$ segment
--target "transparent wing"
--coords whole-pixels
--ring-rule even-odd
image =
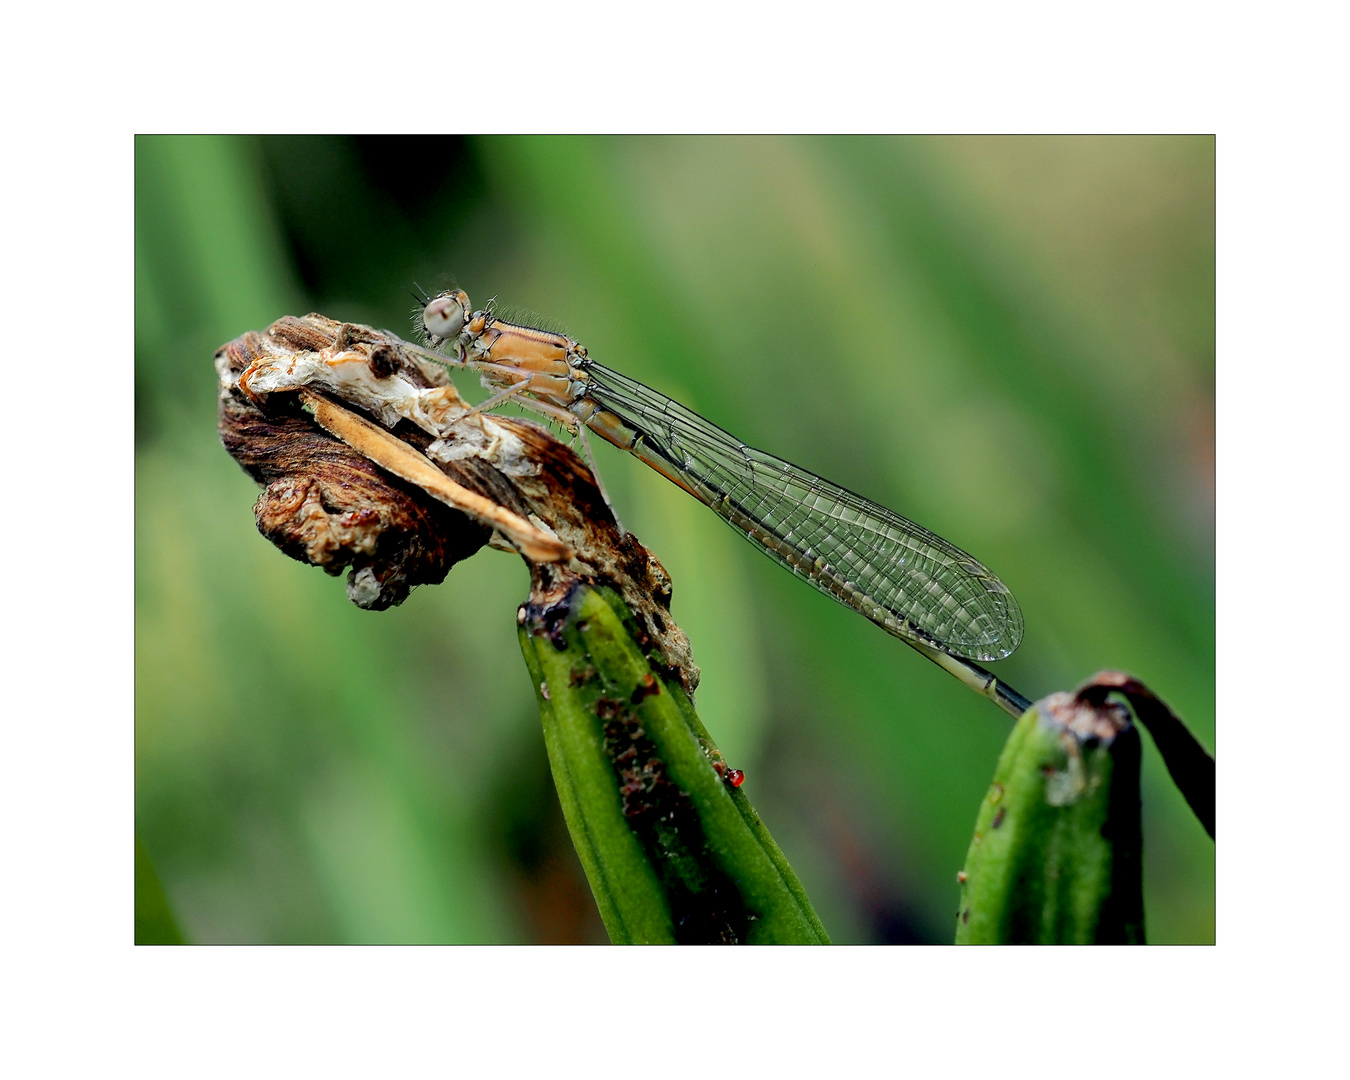
[[[892,633],[971,660],[996,660],[1008,656],[1022,642],[1023,622],[1019,606],[1008,588],[980,562],[940,537],[877,504],[776,457],[754,449],[666,396],[592,361],[586,395],[638,433],[632,452],[698,497],[777,562]]]

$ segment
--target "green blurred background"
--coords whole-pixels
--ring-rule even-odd
[[[1214,746],[1214,141],[1209,138],[629,139],[146,138],[136,141],[136,828],[187,940],[198,942],[557,942],[606,940],[558,810],[513,618],[529,582],[520,559],[486,550],[393,612],[365,613],[347,603],[343,582],[283,557],[253,529],[255,486],[222,450],[216,434],[213,350],[233,336],[309,310],[410,335],[413,282],[433,291],[454,278],[478,305],[490,297],[548,314],[605,363],[665,391],[743,438],[895,508],[971,551],[1011,585],[1026,615],[1026,641],[997,671],[1033,699],[1109,666],[1138,674]],[[623,518],[673,574],[675,617],[689,633],[703,674],[699,709],[838,942],[951,941],[964,850],[1010,721],[882,630],[787,575],[669,482],[594,439],[604,479]],[[1208,942],[1214,937],[1214,850],[1148,746],[1144,778],[1147,921],[1152,942]],[[471,401],[486,396],[471,377],[457,379]]]

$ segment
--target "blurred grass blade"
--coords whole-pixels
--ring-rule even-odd
[[[677,681],[655,670],[637,643],[642,637],[616,595],[577,584],[559,601],[522,608],[520,643],[538,695],[547,749],[566,821],[610,937],[615,943],[824,943],[829,941],[799,882],[743,793],[729,786],[717,753]]]
[[[987,796],[982,802],[963,873],[956,937],[957,944],[1143,944],[1144,936],[1140,794],[1140,738],[1123,706],[1078,694],[1058,693],[1041,700],[1023,715],[1006,743]]]
[[[173,915],[166,896],[153,865],[140,840],[135,839],[135,944],[184,944],[185,940]]]

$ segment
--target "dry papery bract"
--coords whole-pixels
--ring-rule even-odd
[[[671,581],[663,567],[632,534],[621,530],[584,461],[538,422],[480,414],[455,422],[469,408],[456,392],[447,372],[391,333],[312,315],[281,318],[262,333],[248,332],[217,350],[220,435],[227,450],[264,489],[253,508],[259,531],[287,554],[335,575],[348,569],[347,594],[360,607],[378,611],[402,602],[416,585],[440,583],[452,566],[488,545],[519,551],[531,571],[530,604],[545,607],[562,603],[579,580],[614,588],[626,602],[660,661],[691,693],[699,681],[687,638],[670,617]]]

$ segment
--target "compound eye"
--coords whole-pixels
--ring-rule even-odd
[[[423,313],[423,324],[428,333],[436,337],[446,339],[456,337],[463,328],[467,311],[467,298],[461,291],[433,298],[426,306]]]

